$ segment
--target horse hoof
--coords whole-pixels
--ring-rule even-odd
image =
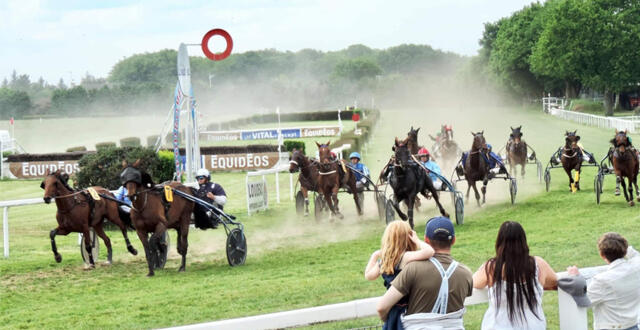
[[[344,220],[344,216],[342,214],[338,214],[338,218],[342,220],[343,218]]]
[[[112,264],[112,262],[110,261],[106,261],[101,265],[106,266],[111,266]]]
[[[154,275],[154,273],[152,272],[149,273],[145,276],[149,277],[153,277]]]
[[[138,253],[138,251],[134,248],[132,246],[128,246],[130,247],[127,247],[128,251],[133,255],[137,255]]]
[[[185,268],[184,267],[180,267],[182,268],[179,268],[178,272],[185,272]]]
[[[95,264],[84,264],[83,270],[84,269],[85,271],[89,270],[91,270],[95,269]]]
[[[633,207],[635,204],[633,200],[629,201],[629,206]]]
[[[55,254],[54,257],[56,262],[59,263],[62,261],[62,258],[60,254]]]
[[[622,193],[618,190],[616,190],[614,195],[616,196],[620,196],[621,194]]]

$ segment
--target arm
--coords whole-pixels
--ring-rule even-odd
[[[400,264],[400,268],[404,268],[404,266],[410,262],[420,260],[425,260],[430,258],[434,255],[435,251],[430,245],[425,242],[420,240],[417,236],[416,232],[412,231],[410,238],[413,241],[419,246],[419,250],[415,251],[409,251],[405,252],[403,256]]]
[[[473,287],[477,289],[481,289],[487,287],[488,285],[488,279],[486,275],[486,271],[485,269],[486,265],[485,261],[480,267],[473,275]]]
[[[371,281],[377,279],[380,275],[380,268],[377,262],[379,258],[380,254],[380,250],[375,250],[377,251],[373,252],[365,269],[364,275],[366,279]]]
[[[388,314],[390,310],[404,295],[399,291],[392,285],[387,291],[380,299],[377,304],[376,309],[379,316],[382,321],[386,321]]]
[[[539,280],[545,290],[557,290],[557,286],[558,280],[557,276],[555,272],[545,260],[540,257],[535,256],[539,271]]]

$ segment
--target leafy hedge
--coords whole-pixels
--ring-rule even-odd
[[[85,152],[81,151],[75,152],[58,153],[42,154],[18,154],[8,155],[7,160],[9,162],[17,162],[40,161],[53,161],[74,160],[78,160],[82,158],[85,154],[95,153],[92,151]]]
[[[74,152],[83,151],[87,151],[87,148],[84,146],[79,146],[75,147],[71,147],[67,149],[66,148],[66,152]]]
[[[303,154],[306,154],[306,144],[304,141],[294,140],[284,140],[284,145],[286,149],[286,151],[292,151],[293,149],[302,150]]]
[[[114,142],[100,142],[95,145],[96,150],[99,150],[107,148],[113,148],[117,147],[116,143]]]
[[[116,189],[121,185],[119,176],[122,171],[122,161],[127,160],[130,164],[140,159],[142,163],[142,167],[150,174],[155,182],[160,182],[171,180],[174,174],[173,159],[173,155],[170,156],[166,153],[156,154],[152,148],[145,148],[139,147],[106,148],[99,150],[95,153],[85,154],[79,161],[80,170],[76,175],[76,181],[79,187],[100,186],[110,189]]]
[[[134,147],[141,146],[141,142],[140,138],[136,137],[127,137],[122,139],[121,138],[120,143],[121,147]]]

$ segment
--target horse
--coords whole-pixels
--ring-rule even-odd
[[[300,185],[300,189],[304,197],[305,207],[304,216],[309,216],[309,207],[308,192],[311,191],[318,192],[318,180],[319,174],[318,162],[311,160],[303,154],[301,150],[293,149],[290,164],[289,172],[294,173],[300,171],[298,178]]]
[[[449,216],[440,203],[438,194],[432,182],[425,169],[416,162],[411,159],[411,152],[404,141],[400,142],[396,137],[393,149],[395,153],[393,170],[391,172],[389,183],[394,192],[393,206],[400,218],[406,221],[408,218],[411,228],[414,228],[413,215],[414,204],[417,198],[418,192],[427,198],[427,192],[430,192],[439,209],[440,213],[447,218]],[[405,215],[399,207],[401,200],[408,206],[408,215]]]
[[[154,276],[154,268],[162,262],[158,259],[165,255],[167,247],[161,240],[167,228],[177,229],[177,251],[182,257],[179,272],[185,271],[186,257],[188,245],[188,235],[191,216],[194,207],[194,203],[178,196],[173,196],[173,201],[167,202],[163,188],[169,187],[193,196],[191,189],[175,181],[168,182],[158,186],[154,185],[151,176],[140,168],[140,160],[137,160],[131,167],[124,161],[121,176],[121,180],[128,192],[128,196],[132,202],[131,218],[137,233],[143,245],[149,270],[147,277]]]
[[[627,131],[616,131],[616,136],[610,141],[613,145],[614,149],[610,155],[613,165],[616,178],[616,196],[620,195],[620,184],[622,184],[622,189],[629,206],[634,206],[633,187],[634,186],[636,190],[637,201],[640,201],[640,193],[638,189],[637,180],[639,165],[638,157],[636,150],[632,147],[627,135]],[[628,179],[629,188],[628,189],[628,195],[625,185],[624,176]]]
[[[432,148],[433,153],[435,158],[441,158],[443,168],[450,168],[456,161],[459,154],[460,149],[457,143],[453,139],[453,131],[451,126],[447,125],[441,125],[441,130],[440,134],[438,138],[434,138],[433,136],[429,135],[431,139],[435,142]]]
[[[323,194],[326,201],[333,215],[337,215],[341,219],[345,218],[339,211],[337,194],[340,187],[347,186],[352,193],[357,209],[358,215],[362,215],[363,213],[361,208],[356,186],[355,175],[351,172],[350,168],[346,166],[339,160],[332,159],[330,149],[328,148],[329,142],[322,145],[316,142],[319,152],[319,169],[317,182],[319,191]]]
[[[569,178],[569,186],[571,192],[575,192],[580,189],[579,182],[583,157],[583,152],[578,143],[581,137],[577,135],[577,130],[573,132],[565,131],[565,145],[562,149],[561,154],[561,162],[563,167]],[[575,181],[571,174],[572,170],[576,170]]]
[[[486,203],[486,188],[489,178],[488,179],[489,170],[487,150],[486,141],[483,135],[484,130],[480,132],[476,133],[471,132],[473,139],[471,150],[469,152],[463,165],[464,171],[464,176],[468,184],[466,196],[467,202],[469,197],[470,189],[473,188],[478,206],[481,206],[480,197],[476,185],[476,181],[482,181],[483,185],[481,189],[482,193],[482,204]]]
[[[407,146],[410,151],[412,155],[416,155],[421,147],[421,146],[418,145],[418,133],[420,129],[421,128],[414,129],[412,125],[410,129],[411,130],[407,133],[407,137],[404,141],[406,142]]]
[[[523,179],[525,175],[525,167],[527,163],[528,159],[531,160],[535,159],[535,152],[527,159],[527,152],[528,148],[526,142],[522,138],[522,134],[521,130],[522,126],[516,128],[510,127],[512,132],[508,141],[505,148],[507,155],[507,160],[509,164],[510,168],[510,173],[515,173],[514,171],[517,165],[521,165],[521,173]]]
[[[68,184],[68,174],[60,170],[53,172],[47,171],[45,179],[41,182],[41,187],[44,191],[43,201],[48,204],[54,199],[57,207],[56,218],[58,226],[50,232],[51,247],[55,259],[59,264],[62,260],[62,256],[58,253],[55,239],[56,235],[67,235],[72,232],[77,232],[83,234],[85,248],[88,254],[89,264],[86,269],[95,269],[94,257],[92,253],[89,229],[93,228],[95,232],[103,241],[107,249],[107,264],[112,264],[112,248],[110,238],[104,233],[103,222],[105,218],[120,228],[123,235],[129,252],[137,256],[137,251],[131,244],[127,234],[127,228],[119,216],[117,203],[107,199],[94,200],[86,190],[74,190]],[[114,197],[107,189],[95,185],[93,189],[99,194]]]

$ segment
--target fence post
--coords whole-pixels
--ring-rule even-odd
[[[294,194],[293,177],[292,173],[289,173],[289,177],[290,191],[290,200],[293,201],[294,199]]]
[[[571,295],[570,295],[561,289],[557,289],[558,297],[559,321],[560,329],[563,330],[567,329],[576,330],[588,330],[588,325],[587,308],[577,306]]]
[[[7,258],[9,257],[9,238],[8,217],[8,208],[9,207],[5,206],[3,212],[3,241],[4,253],[4,257]]]

